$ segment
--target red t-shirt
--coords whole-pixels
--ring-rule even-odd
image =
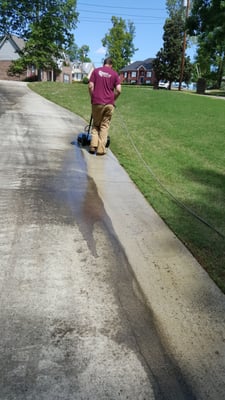
[[[93,71],[89,80],[91,82],[94,84],[94,90],[92,94],[91,100],[92,104],[110,104],[114,105],[114,90],[119,83],[120,85],[120,80],[119,76],[116,71],[115,71],[111,68],[106,66],[102,66],[104,67],[97,68]]]

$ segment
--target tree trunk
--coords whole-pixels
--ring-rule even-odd
[[[200,94],[205,94],[206,84],[206,79],[202,78],[199,78],[197,82],[197,93]]]

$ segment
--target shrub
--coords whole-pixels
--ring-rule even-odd
[[[83,83],[86,84],[90,83],[89,82],[89,80],[87,76],[86,75],[83,79]]]

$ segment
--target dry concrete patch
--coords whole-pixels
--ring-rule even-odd
[[[187,381],[192,382],[192,386],[198,399],[206,399],[221,400],[225,398],[225,296],[214,283],[208,275],[185,247],[169,229],[147,202],[118,162],[109,149],[107,156],[100,159],[87,153],[84,149],[83,151],[88,167],[88,173],[94,180],[97,186],[98,192],[103,201],[106,211],[111,219],[113,227],[124,249],[135,276],[142,290],[147,303],[154,315],[157,327],[163,342],[178,363]]]

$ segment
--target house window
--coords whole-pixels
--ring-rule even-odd
[[[131,76],[133,78],[137,76],[137,75],[136,71],[132,71]]]
[[[70,76],[69,75],[64,73],[63,76],[63,82],[65,83],[69,83],[70,81]]]
[[[82,79],[82,74],[80,73],[73,73],[73,79],[79,81],[83,80]]]
[[[148,73],[147,71],[147,77],[149,77],[149,79],[152,75],[153,74],[149,71]]]
[[[124,72],[124,78],[127,78],[127,72]]]

